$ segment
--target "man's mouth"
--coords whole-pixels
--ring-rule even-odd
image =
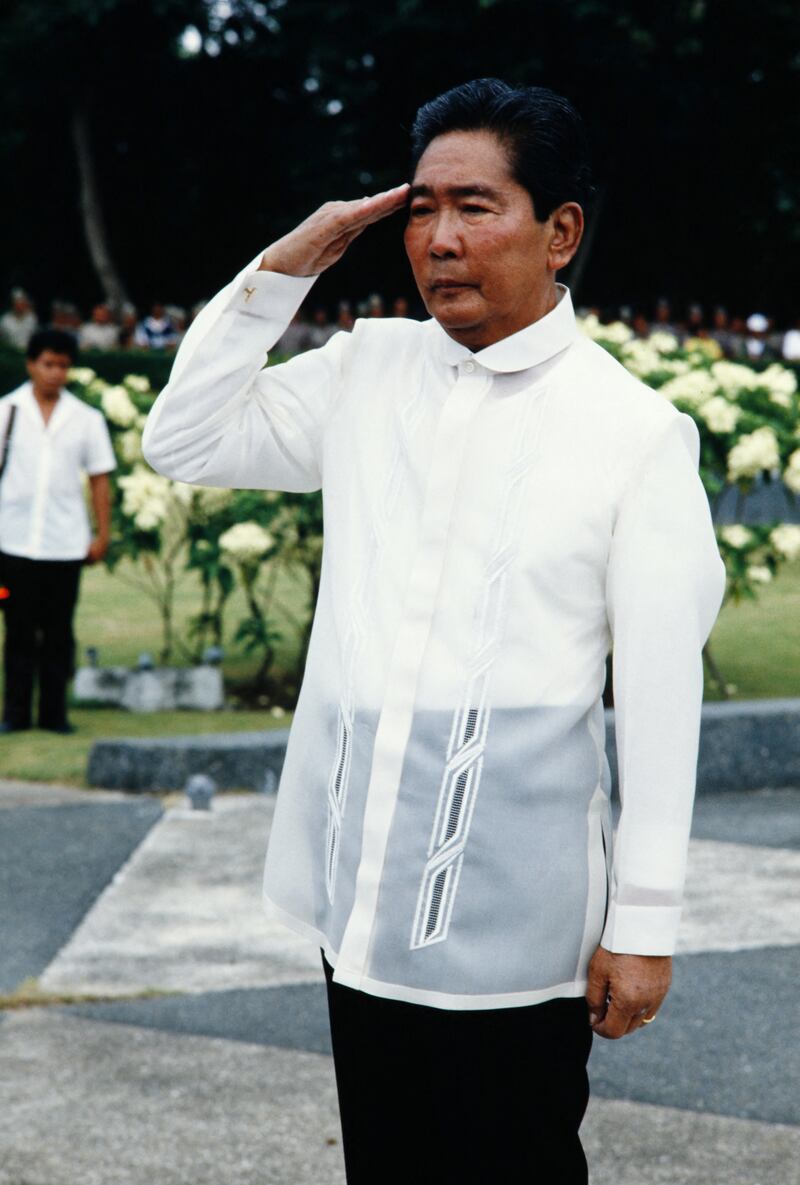
[[[471,288],[476,288],[477,284],[455,279],[437,279],[430,284],[431,291],[454,291]]]

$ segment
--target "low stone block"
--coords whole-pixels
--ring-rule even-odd
[[[86,701],[116,704],[132,712],[151,712],[175,709],[214,711],[224,707],[224,690],[222,672],[218,666],[199,665],[186,668],[156,668],[148,670],[131,669],[123,667],[99,668],[90,667],[78,668],[74,683],[74,695],[78,702]]]
[[[77,670],[73,686],[74,697],[79,702],[95,702],[115,705],[121,702],[127,680],[131,673],[129,668],[121,666],[103,668],[93,667],[82,667]]]
[[[800,786],[800,698],[775,699],[709,703],[703,704],[697,773],[697,794]],[[606,748],[614,784],[617,785],[617,759],[613,709],[606,709]]]
[[[259,792],[275,792],[283,763],[289,729],[267,731],[95,741],[90,753],[87,776],[90,785],[130,791],[173,790],[184,788],[189,777],[197,773],[211,776],[219,789],[247,789]]]
[[[193,773],[209,774],[220,788],[245,788],[261,792],[275,792],[285,756],[288,729],[265,732],[230,733],[96,742],[90,754],[88,774],[89,785],[136,791],[181,789]],[[800,699],[705,704],[703,708],[697,779],[697,794],[800,786]],[[614,710],[606,709],[606,748],[614,786],[618,783]]]

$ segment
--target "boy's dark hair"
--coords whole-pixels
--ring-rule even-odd
[[[411,132],[412,174],[423,153],[433,139],[448,132],[486,130],[493,132],[506,147],[514,179],[530,193],[536,219],[544,222],[556,207],[567,201],[576,201],[587,211],[595,191],[592,181],[587,137],[582,119],[569,100],[544,87],[513,88],[499,79],[483,78],[464,83],[429,101],[418,110]]]
[[[34,332],[29,340],[26,350],[27,360],[34,361],[46,350],[50,350],[56,353],[68,355],[74,365],[78,354],[78,347],[76,337],[67,331],[53,328],[45,328]]]

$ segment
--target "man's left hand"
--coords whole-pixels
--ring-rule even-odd
[[[91,564],[99,562],[105,557],[109,546],[109,541],[100,537],[95,537],[91,542],[85,558],[85,564]]]
[[[671,982],[671,958],[667,956],[648,956],[612,953],[599,946],[590,962],[586,997],[589,1007],[591,1027],[597,1035],[611,1039],[616,1039],[635,1031],[654,1017],[667,993]]]

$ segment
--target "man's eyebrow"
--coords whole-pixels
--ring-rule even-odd
[[[456,186],[444,186],[444,193],[452,197],[482,197],[492,200],[499,200],[499,192],[488,186],[477,182]],[[424,184],[411,185],[408,197],[409,202],[418,197],[434,197],[434,191],[432,187]]]

